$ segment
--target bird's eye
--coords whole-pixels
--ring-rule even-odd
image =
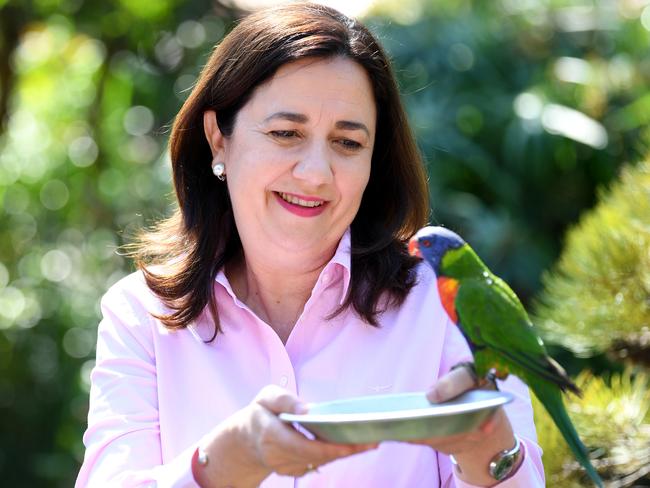
[[[427,240],[423,240],[422,243],[423,246],[426,247],[431,247],[431,241]]]

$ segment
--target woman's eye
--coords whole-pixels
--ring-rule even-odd
[[[342,139],[337,142],[346,149],[353,150],[359,149],[363,146],[361,144],[355,141],[347,139]]]
[[[296,131],[292,130],[274,130],[276,131],[271,131],[270,134],[274,137],[276,137],[282,139],[286,139],[294,137],[297,135]]]

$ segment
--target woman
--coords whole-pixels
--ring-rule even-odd
[[[103,298],[95,367],[93,371],[88,429],[83,439],[88,449],[76,486],[181,486],[346,487],[491,486],[499,483],[487,470],[491,460],[521,441],[521,449],[511,455],[513,466],[499,486],[543,486],[543,476],[527,389],[514,378],[500,385],[518,398],[506,411],[500,410],[475,433],[408,443],[386,442],[376,445],[340,445],[311,440],[278,420],[279,412],[303,412],[307,402],[381,393],[426,390],[431,401],[441,401],[477,386],[468,368],[452,368],[471,358],[467,344],[441,308],[433,272],[407,255],[404,241],[426,222],[429,207],[425,172],[412,139],[386,55],[366,28],[332,9],[311,4],[295,4],[257,12],[243,20],[217,47],[174,124],[170,144],[179,211],[140,243],[137,254],[141,271],[115,284]]]

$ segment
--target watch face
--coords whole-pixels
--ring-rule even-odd
[[[504,455],[497,460],[490,463],[490,475],[495,479],[499,481],[507,477],[511,472],[516,462],[517,458],[516,454],[512,455]]]
[[[489,465],[489,473],[495,480],[500,481],[508,477],[517,463],[521,451],[519,441],[517,437],[515,437],[515,445],[512,449],[503,451],[497,454],[491,461]]]

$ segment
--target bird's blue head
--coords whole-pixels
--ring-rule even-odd
[[[446,228],[438,226],[428,226],[419,230],[409,241],[409,253],[424,259],[432,266],[436,274],[440,274],[440,267],[442,258],[446,252],[452,249],[457,249],[463,246],[465,242],[461,237],[452,231]]]

